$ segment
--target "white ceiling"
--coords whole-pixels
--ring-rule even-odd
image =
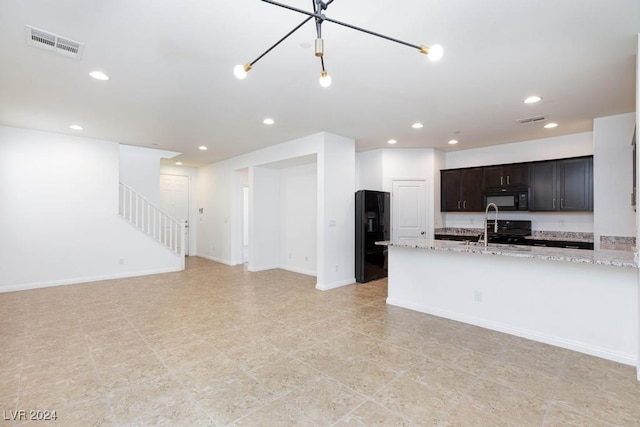
[[[635,111],[635,67],[640,25],[640,0],[402,0],[334,0],[325,16],[419,45],[443,44],[446,53],[440,62],[433,62],[413,49],[327,22],[322,25],[326,65],[334,83],[325,90],[317,84],[321,66],[313,51],[315,28],[312,20],[254,65],[245,81],[234,78],[233,66],[253,60],[306,17],[258,0],[137,0],[121,1],[85,0],[23,0],[0,1],[0,124],[77,135],[184,153],[177,158],[188,166],[199,166],[324,130],[355,139],[359,151],[387,147],[388,138],[398,139],[397,147],[433,147],[448,151],[590,131],[593,118]],[[25,24],[86,44],[80,61],[29,46],[26,41]],[[560,125],[551,131],[540,124],[521,126],[515,120],[542,114]],[[312,0],[281,0],[290,5],[311,11]],[[105,83],[88,77],[91,70],[102,70],[112,78]],[[524,105],[521,101],[532,93],[544,97],[537,105]],[[73,122],[84,126],[83,132],[67,128]],[[271,127],[261,123],[266,116],[276,120]],[[461,143],[451,147],[446,142],[455,136]],[[420,130],[410,128],[416,120],[425,124]],[[210,147],[205,153],[197,149],[201,144]]]

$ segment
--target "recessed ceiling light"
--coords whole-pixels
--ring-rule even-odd
[[[109,80],[109,76],[108,76],[104,73],[100,71],[93,71],[89,73],[90,76],[95,79],[104,81]]]
[[[386,142],[389,144],[396,144],[397,142],[397,140],[393,139],[391,139]]]
[[[423,124],[419,122],[417,122],[412,125],[412,128],[417,129],[423,128]]]
[[[453,145],[454,145],[458,143],[458,140],[452,139],[448,141],[448,144]]]
[[[524,102],[526,104],[531,104],[536,103],[542,100],[543,99],[539,96],[535,95],[534,96],[530,96],[525,99]]]
[[[263,121],[263,123],[267,125],[271,125],[275,123],[273,119],[269,118],[265,118]]]
[[[68,127],[74,130],[83,130],[83,127],[79,126],[81,125],[79,125],[75,124],[71,125]]]
[[[183,163],[180,161],[176,161],[175,163],[176,165],[181,166]]]
[[[544,128],[550,129],[553,128],[557,127],[559,125],[556,123],[553,122],[549,123],[545,125],[544,124]]]
[[[198,149],[202,151],[206,151],[207,149],[207,147],[203,145],[199,146]]]

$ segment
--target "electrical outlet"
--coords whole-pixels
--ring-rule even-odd
[[[483,295],[481,291],[476,290],[474,293],[474,300],[477,302],[482,302],[483,300]]]
[[[335,267],[335,271],[338,272],[339,271],[339,267],[337,264]]]
[[[123,258],[119,258],[119,261],[118,261],[120,265],[123,265],[125,261],[124,260]]]

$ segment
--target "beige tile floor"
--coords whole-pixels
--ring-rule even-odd
[[[314,289],[314,278],[284,271],[248,272],[241,266],[229,267],[191,256],[184,272],[0,294],[0,405],[2,426],[112,426],[216,426],[311,426],[430,425],[453,426],[577,426],[640,425],[640,386],[634,368],[483,329],[387,305],[385,280],[322,292]],[[27,417],[46,413],[29,411],[56,411],[56,422],[10,420],[22,410]]]

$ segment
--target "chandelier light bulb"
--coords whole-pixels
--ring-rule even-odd
[[[432,46],[428,49],[428,56],[431,61],[435,62],[440,60],[443,56],[444,50],[442,46],[437,44]]]
[[[251,68],[252,67],[248,64],[243,65],[239,64],[234,67],[234,73],[235,77],[241,80],[245,78],[246,77],[248,72]]]
[[[331,78],[326,71],[322,71],[321,76],[319,79],[319,84],[323,87],[325,88],[330,86],[332,81]]]

